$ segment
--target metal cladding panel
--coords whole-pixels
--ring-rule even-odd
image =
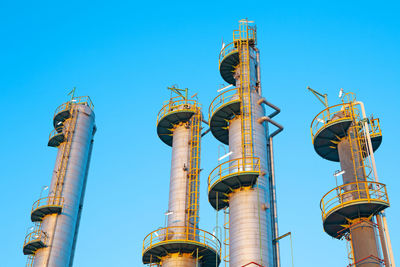
[[[382,265],[378,261],[374,259],[362,260],[367,258],[372,255],[378,258],[379,254],[377,249],[376,236],[375,230],[373,225],[367,222],[363,222],[358,225],[354,226],[350,229],[354,253],[354,257],[356,262],[361,260],[362,261],[355,266],[370,267],[376,267]]]
[[[352,155],[350,142],[348,138],[344,138],[339,142],[338,146],[338,150],[341,168],[346,172],[342,174],[343,182],[345,184],[350,183],[358,181],[365,181],[365,177],[363,165],[362,160],[359,155],[359,153],[354,153],[354,161],[357,166],[355,172],[353,161],[353,155]],[[352,145],[354,148],[358,147],[356,140],[352,140]],[[348,131],[351,132],[352,130]]]
[[[170,180],[169,203],[168,209],[171,213],[168,217],[168,226],[186,226],[187,219],[186,214],[187,203],[186,203],[188,191],[187,190],[188,185],[187,170],[189,166],[189,150],[190,128],[185,125],[181,125],[174,129],[173,134],[172,154]]]
[[[241,266],[253,261],[266,266],[273,266],[273,230],[269,199],[270,199],[269,184],[266,176],[258,176],[258,188],[256,184],[253,188],[239,191],[232,193],[229,200],[229,205],[230,213],[229,217],[230,223],[229,230],[230,242],[230,266]],[[264,116],[264,108],[256,103],[261,98],[257,93],[253,92],[251,98],[252,106],[253,146],[254,155],[246,155],[260,158],[260,168],[263,173],[268,173],[267,168],[267,133],[265,123],[261,124],[257,123],[257,118]],[[229,133],[229,143],[231,154],[231,159],[242,157],[241,138],[241,121],[236,119],[230,122]]]
[[[201,267],[201,263],[197,263],[199,265],[196,265],[196,260],[190,255],[192,254],[183,254],[181,255],[172,255],[171,257],[167,257],[162,260],[162,266],[165,267],[191,267],[196,266]]]
[[[229,152],[233,153],[229,156],[230,160],[240,158],[242,158],[241,134],[241,118],[240,116],[236,116],[233,120],[230,121],[229,126]]]
[[[71,260],[73,253],[75,235],[77,231],[79,207],[81,204],[81,197],[83,194],[84,184],[87,172],[91,143],[93,139],[95,125],[94,114],[92,110],[87,106],[81,105],[76,105],[78,110],[75,129],[72,138],[71,147],[62,190],[61,195],[64,199],[64,207],[60,215],[51,215],[45,217],[42,224],[43,230],[49,237],[49,247],[37,251],[34,264],[35,267],[41,267],[45,266],[60,267],[72,266]],[[52,178],[50,195],[54,195],[56,184],[58,168],[60,164],[62,156],[62,149],[59,149]]]

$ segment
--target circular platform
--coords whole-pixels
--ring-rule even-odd
[[[236,80],[234,78],[234,74],[236,66],[240,63],[239,58],[239,54],[237,49],[234,44],[235,43],[231,43],[224,47],[220,54],[220,63],[219,67],[220,73],[222,77],[227,83],[235,85],[236,84]]]
[[[57,147],[66,140],[65,139],[64,133],[60,132],[59,134],[56,130],[53,135],[52,133],[51,135],[48,142],[48,146],[53,147]]]
[[[192,233],[182,233],[183,237],[182,239],[172,239],[180,235],[180,233],[174,235],[173,230],[178,230],[178,227],[169,227],[165,228],[159,229],[151,233],[145,238],[143,247],[142,260],[144,264],[155,263],[161,263],[161,258],[174,253],[189,253],[194,255],[198,254],[202,267],[215,267],[216,261],[219,264],[221,260],[220,257],[220,250],[221,248],[219,240],[211,234],[205,231],[198,229],[189,228],[195,231]],[[185,228],[183,226],[181,230]],[[194,240],[188,240],[192,238]]]
[[[327,124],[320,128],[314,136],[313,141],[314,148],[318,155],[325,159],[337,162],[339,162],[338,145],[339,140],[347,135],[347,131],[351,125],[352,121],[350,118],[343,118],[341,119],[335,120],[331,122],[325,123]]]
[[[35,254],[36,251],[41,248],[46,247],[45,241],[44,234],[43,232],[39,230],[40,231],[35,231],[30,233],[25,239],[23,250],[24,255],[31,255]]]
[[[42,221],[42,220],[46,215],[55,214],[60,214],[62,210],[62,205],[44,205],[34,209],[31,213],[31,218],[32,222],[37,222]]]
[[[70,118],[71,114],[70,110],[71,104],[68,102],[63,104],[57,108],[53,119],[53,125],[55,129],[60,129],[66,119]],[[58,130],[59,132],[61,131],[59,130]]]
[[[335,238],[340,239],[342,235],[337,234],[344,229],[346,224],[348,224],[348,219],[350,220],[358,218],[367,218],[372,215],[374,215],[388,207],[389,207],[389,204],[374,200],[370,202],[362,201],[354,202],[344,207],[339,208],[335,210],[328,214],[326,218],[323,222],[323,226],[326,233]]]
[[[229,146],[229,132],[228,128],[229,124],[229,120],[240,114],[240,109],[241,103],[240,98],[238,94],[238,88],[234,88],[221,94],[214,99],[210,106],[210,119],[209,121],[210,125],[210,129],[214,137],[221,142]]]
[[[172,146],[172,133],[170,129],[173,129],[174,125],[178,124],[181,122],[185,122],[189,121],[192,116],[196,113],[192,110],[188,109],[186,110],[179,110],[170,112],[161,118],[157,125],[157,133],[160,139],[166,144],[170,146]]]
[[[390,206],[385,184],[373,182],[354,182],[337,187],[328,192],[321,200],[321,205],[323,224],[324,229],[331,237],[340,238],[346,232],[341,230],[345,229],[349,221],[358,218],[367,218],[378,213],[379,212]],[[339,231],[343,234],[338,235]]]
[[[252,186],[256,183],[260,173],[260,166],[258,158],[241,158],[237,159],[231,160],[221,164],[210,173],[208,181],[208,196],[210,204],[216,209],[218,203],[218,211],[228,206],[229,206],[229,198],[228,194],[239,188],[244,187]],[[218,202],[217,199],[217,192],[218,194]]]
[[[54,214],[60,214],[62,210],[64,202],[64,198],[62,197],[49,196],[47,197],[41,198],[33,203],[31,213],[31,218],[32,222],[37,222],[42,221],[43,217],[47,215]]]

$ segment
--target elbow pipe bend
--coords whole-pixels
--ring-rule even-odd
[[[258,105],[265,104],[275,110],[274,112],[267,116],[271,119],[280,113],[281,109],[269,102],[264,98],[262,98],[256,103],[260,104]]]
[[[270,133],[269,137],[272,138],[278,134],[282,131],[283,131],[284,127],[271,119],[271,118],[267,116],[264,116],[260,118],[256,121],[261,124],[262,123],[266,121],[272,124],[278,128],[278,129],[271,134]]]

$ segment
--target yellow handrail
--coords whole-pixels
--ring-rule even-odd
[[[89,96],[82,96],[78,97],[75,97],[71,100],[65,103],[64,103],[58,107],[57,108],[54,114],[54,117],[59,113],[62,111],[67,110],[71,108],[72,104],[81,104],[89,106],[93,111],[94,107],[94,106]]]
[[[47,196],[49,197],[45,197],[41,198],[34,202],[33,206],[32,207],[32,212],[40,207],[44,206],[57,205],[62,207],[64,203],[64,199],[63,197],[55,196]]]
[[[208,178],[208,190],[210,190],[213,185],[218,182],[222,180],[227,176],[235,173],[258,172],[260,172],[260,159],[255,157],[248,157],[244,158],[239,158],[230,160],[223,163],[219,165],[212,170]]]
[[[359,181],[345,184],[337,187],[331,190],[322,197],[320,204],[323,220],[334,210],[340,207],[348,206],[350,203],[363,202],[379,201],[389,205],[389,201],[387,192],[386,185],[381,183],[369,181]]]
[[[320,130],[329,125],[342,120],[346,120],[351,119],[350,109],[349,111],[350,105],[347,103],[342,103],[344,104],[340,104],[329,107],[323,110],[319,113],[317,115],[312,121],[311,124],[311,131],[312,141],[314,144],[314,138]]]
[[[148,250],[155,246],[172,241],[176,242],[189,241],[192,243],[196,243],[212,249],[220,255],[221,251],[221,245],[219,240],[215,236],[208,232],[197,228],[181,226],[172,226],[158,229],[152,232],[146,236],[143,242],[143,253]]]
[[[35,228],[33,231],[26,235],[24,242],[24,246],[31,242],[38,241],[42,241],[45,245],[47,240],[47,235],[39,228]]]
[[[49,135],[49,140],[55,136],[55,135],[62,134],[63,132],[63,126],[60,126],[51,131],[51,133]]]
[[[255,40],[256,38],[256,30],[255,26],[250,26],[249,23],[253,23],[246,20],[242,20],[240,21],[239,22],[239,29],[233,31],[233,39],[234,41],[243,40]]]
[[[178,111],[184,111],[182,110],[196,112],[198,106],[199,108],[200,106],[196,100],[181,99],[174,101],[170,101],[162,107],[157,116],[157,124],[162,118],[170,113]]]
[[[373,138],[377,136],[378,136],[382,135],[380,126],[380,122],[379,118],[374,118],[376,119],[371,119],[369,125],[368,123],[369,129],[370,137]]]
[[[227,56],[235,52],[239,52],[238,51],[237,47],[236,47],[234,42],[232,42],[225,46],[221,51],[219,55],[219,65],[223,59]]]
[[[239,89],[240,88],[235,88],[228,90],[220,94],[216,97],[214,99],[211,103],[209,109],[209,119],[210,119],[214,112],[219,108],[224,105],[234,101],[240,100]]]

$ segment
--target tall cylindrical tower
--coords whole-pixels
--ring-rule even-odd
[[[224,47],[220,54],[220,72],[223,79],[230,84],[236,87],[222,93],[213,100],[209,109],[211,131],[218,140],[229,146],[229,160],[216,167],[209,176],[208,186],[209,200],[212,206],[217,210],[225,209],[225,213],[229,215],[224,227],[228,230],[229,238],[225,238],[225,245],[229,246],[229,250],[224,257],[230,266],[244,266],[251,262],[264,266],[278,266],[279,255],[275,241],[277,237],[276,218],[276,206],[274,191],[270,153],[272,138],[269,134],[266,121],[272,122],[271,117],[265,117],[264,103],[278,110],[270,115],[275,116],[280,110],[262,98],[261,93],[260,72],[258,50],[256,46],[256,29],[246,20],[240,20],[239,29],[234,31],[233,42]],[[280,128],[276,133],[282,130],[282,127],[274,122]]]
[[[218,266],[220,259],[220,242],[215,236],[199,228],[199,188],[201,127],[202,119],[201,107],[198,102],[187,97],[187,89],[179,89],[171,86],[171,97],[162,108],[158,115],[157,122],[157,133],[161,140],[166,144],[172,147],[169,198],[168,210],[166,214],[168,221],[166,226],[151,233],[145,237],[143,245],[143,264],[160,265],[164,267],[205,267]],[[172,98],[172,93],[178,95]]]
[[[354,94],[348,93],[343,96],[341,104],[328,107],[327,100],[325,102],[326,108],[315,117],[311,125],[312,141],[316,152],[323,158],[331,161],[340,162],[341,170],[336,172],[334,176],[342,176],[343,184],[333,189],[323,196],[321,203],[322,216],[324,229],[326,233],[335,238],[348,240],[351,248],[349,255],[350,266],[374,267],[379,266],[390,266],[391,253],[387,248],[390,242],[386,225],[382,218],[383,210],[390,206],[386,186],[378,181],[373,153],[380,145],[382,140],[379,119],[366,118],[363,102],[356,101]],[[311,89],[315,93],[320,94]]]
[[[55,129],[50,135],[48,146],[59,148],[57,156],[48,196],[42,197],[33,204],[31,215],[31,220],[36,224],[32,231],[26,236],[23,248],[24,255],[29,255],[27,266],[43,267],[47,266],[62,267],[72,266],[83,202],[93,144],[93,139],[96,129],[92,103],[89,97],[75,97],[57,108],[53,121]]]

